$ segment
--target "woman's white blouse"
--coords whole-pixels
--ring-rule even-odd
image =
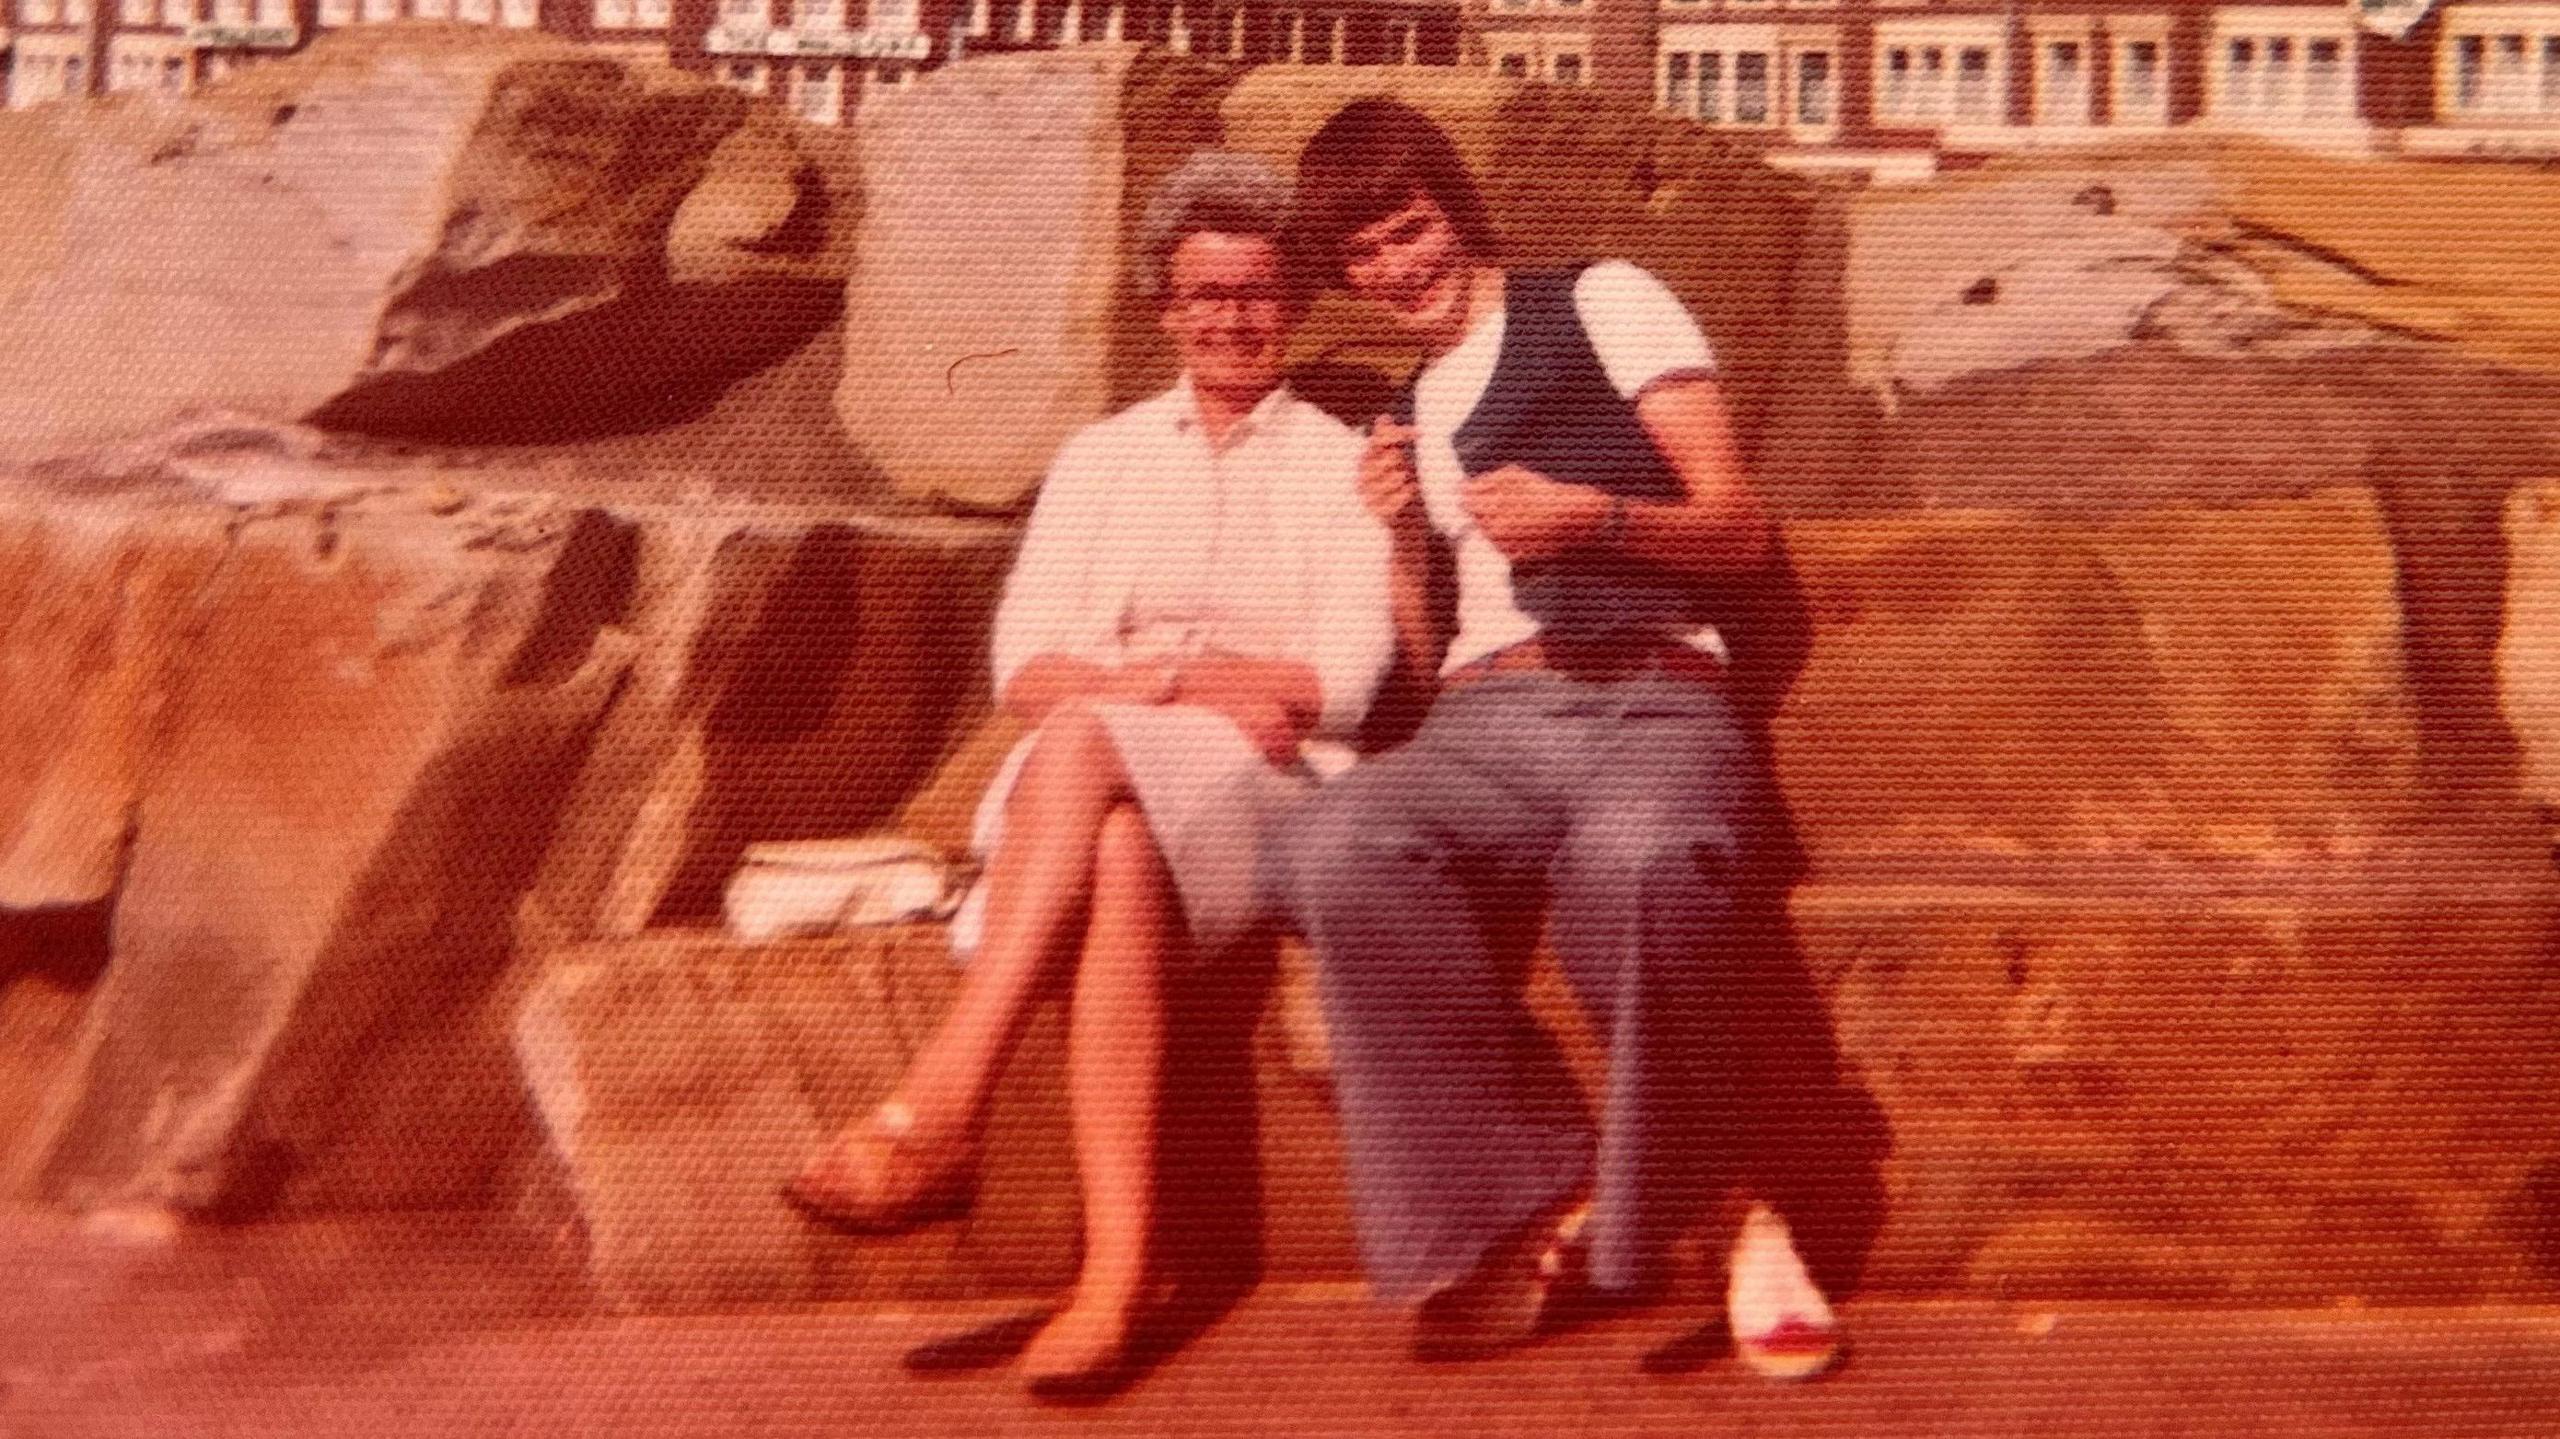
[[[999,694],[1029,659],[1054,652],[1108,665],[1188,657],[1208,650],[1305,662],[1315,671],[1324,701],[1317,734],[1342,739],[1357,729],[1392,658],[1393,638],[1387,591],[1387,535],[1359,501],[1356,471],[1364,443],[1358,433],[1281,389],[1266,397],[1217,448],[1211,445],[1187,378],[1173,389],[1086,428],[1061,447],[1038,497],[997,614],[993,642],[994,682]]]

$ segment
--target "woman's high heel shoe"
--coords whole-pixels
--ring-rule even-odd
[[[966,1141],[927,1139],[915,1133],[915,1114],[905,1105],[894,1101],[880,1106],[855,1130],[839,1138],[782,1188],[782,1198],[813,1220],[863,1235],[894,1235],[964,1213],[974,1199],[978,1170],[976,1147]]]

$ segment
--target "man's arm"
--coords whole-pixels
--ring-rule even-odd
[[[1639,419],[1684,486],[1686,497],[1678,501],[1638,501],[1616,498],[1595,487],[1561,482],[1519,466],[1504,466],[1468,481],[1463,500],[1485,536],[1514,561],[1534,561],[1603,548],[1641,559],[1675,575],[1706,581],[1757,568],[1768,557],[1771,535],[1767,513],[1743,477],[1721,394],[1711,376],[1692,373],[1664,379],[1643,390],[1635,401]]]
[[[1769,558],[1772,526],[1766,510],[1744,475],[1720,388],[1710,375],[1691,373],[1663,379],[1640,392],[1635,407],[1645,430],[1684,484],[1687,498],[1677,503],[1624,501],[1614,523],[1604,515],[1600,540],[1674,574],[1704,580],[1755,569]]]

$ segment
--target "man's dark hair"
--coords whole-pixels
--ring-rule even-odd
[[[1300,249],[1329,283],[1340,283],[1342,249],[1354,234],[1425,196],[1438,203],[1470,250],[1489,259],[1498,252],[1498,241],[1473,178],[1453,142],[1437,124],[1407,104],[1386,97],[1354,101],[1329,118],[1302,149],[1297,166]]]

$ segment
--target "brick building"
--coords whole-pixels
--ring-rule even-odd
[[[1612,89],[1716,126],[1764,134],[1773,149],[1803,159],[1980,153],[2184,127],[2253,134],[2339,152],[2547,153],[2560,148],[2560,5],[2548,0],[2467,0],[2431,9],[2383,0],[2375,6],[2411,28],[2366,23],[2355,0],[2278,0],[2234,5],[2194,0],[1464,0],[1467,63],[1516,77]]]
[[[812,122],[839,123],[869,84],[893,85],[959,54],[1114,40],[1143,42],[1251,63],[1454,65],[1460,53],[1458,12],[1451,0],[0,0],[0,71],[13,109],[68,96],[131,90],[184,91],[242,64],[294,51],[327,29],[403,19],[534,30],[655,57],[778,101]]]

